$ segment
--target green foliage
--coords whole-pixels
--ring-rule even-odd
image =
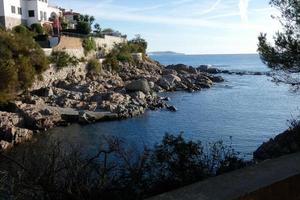
[[[132,56],[132,53],[142,52],[146,52],[147,44],[144,39],[137,39],[135,40],[129,41],[128,43],[118,44],[114,46],[114,47],[109,54],[106,55],[106,59],[104,63],[108,68],[114,70],[114,71],[118,71],[119,66],[119,62],[126,63],[134,63],[134,60]]]
[[[76,29],[77,33],[88,35],[86,34],[90,34],[91,30],[91,26],[88,22],[80,21],[78,23],[77,21]]]
[[[300,23],[299,17],[300,11],[300,5],[299,1],[293,0],[271,0],[270,4],[281,12],[281,16],[278,18],[283,26],[283,32],[277,32],[274,37],[274,46],[268,43],[267,39],[266,34],[261,34],[259,37],[258,51],[264,63],[274,70],[279,70],[300,71],[300,37],[299,39]]]
[[[102,68],[101,64],[98,59],[92,58],[94,59],[90,59],[88,62],[87,67],[88,72],[93,74],[94,73],[99,74],[101,72]]]
[[[92,27],[92,25],[95,20],[96,19],[92,16],[86,15],[78,15],[78,17],[77,15],[75,19],[77,22],[76,29],[77,33],[84,34],[90,34],[92,30],[91,25]]]
[[[31,34],[25,29],[21,26],[17,26],[12,32],[0,31],[0,75],[0,102],[5,102],[13,98],[17,92],[24,90],[31,86],[35,78],[35,76],[41,73],[47,69],[48,65],[48,61],[43,51],[39,46],[33,39]]]
[[[93,50],[96,50],[96,43],[93,37],[87,37],[89,38],[84,38],[82,41],[82,45],[84,49],[85,55],[86,55]]]
[[[26,26],[22,25],[17,25],[19,26],[15,26],[13,29],[13,32],[25,35],[28,35],[32,33],[30,31]]]
[[[110,53],[107,55],[103,64],[105,65],[107,69],[113,71],[117,71],[115,72],[119,71],[119,62],[116,55],[115,54],[111,52],[112,53]]]
[[[95,152],[95,156],[88,157],[78,148],[66,148],[66,144],[62,144],[58,142],[48,144],[42,143],[34,143],[27,146],[23,146],[22,154],[17,154],[12,151],[9,156],[0,154],[0,163],[6,163],[0,166],[0,171],[6,173],[7,177],[2,185],[8,185],[0,191],[0,195],[4,192],[17,199],[18,195],[25,199],[109,199],[113,200],[128,199],[134,200],[143,199],[153,195],[202,180],[207,177],[213,176],[221,165],[226,161],[226,165],[231,166],[231,161],[240,160],[242,164],[228,169],[233,170],[245,166],[242,160],[233,155],[229,155],[233,150],[219,142],[210,149],[206,151],[200,142],[186,141],[182,135],[176,136],[166,134],[161,143],[156,145],[153,149],[146,149],[139,151],[129,146],[117,138],[107,138],[104,143],[99,145],[99,151]],[[226,160],[226,156],[232,158]]]
[[[95,32],[99,34],[101,33],[101,28],[99,23],[96,23],[94,26]]]
[[[45,33],[44,29],[40,23],[35,23],[30,26],[30,27],[32,31],[33,32],[39,35],[44,34]]]
[[[61,23],[62,30],[66,30],[68,27],[68,23],[64,21],[62,22]]]
[[[51,64],[52,63],[54,63],[57,69],[58,70],[62,69],[62,68],[70,66],[70,65],[74,66],[78,65],[79,61],[76,57],[72,56],[70,56],[67,52],[63,51],[53,51],[50,57]]]
[[[131,50],[129,50],[133,53],[141,53],[146,54],[146,52],[148,44],[146,40],[140,37],[142,36],[139,35],[135,35],[137,36],[133,39],[129,41],[128,40],[128,44]]]

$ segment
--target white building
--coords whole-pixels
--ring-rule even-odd
[[[0,0],[0,24],[8,29],[10,29],[18,25],[23,24],[29,26],[34,23],[39,23],[43,24],[45,22],[49,21],[49,18],[55,15],[60,17],[61,12],[59,8],[50,6],[48,4],[48,0]]]

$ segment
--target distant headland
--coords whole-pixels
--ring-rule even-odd
[[[184,53],[180,53],[171,51],[155,51],[153,52],[148,52],[148,55],[186,55]]]

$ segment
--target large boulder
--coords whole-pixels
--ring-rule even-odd
[[[213,76],[208,78],[211,78],[209,79],[216,83],[224,82],[225,80],[224,81],[223,77],[219,76]]]
[[[223,72],[219,69],[214,67],[213,67],[209,65],[200,65],[197,69],[198,71],[203,72],[209,73],[211,74],[215,74]]]
[[[53,90],[51,87],[44,87],[46,88],[41,88],[37,90],[31,92],[32,94],[42,97],[49,97],[54,95]]]
[[[300,123],[295,126],[280,134],[273,139],[271,139],[267,142],[263,143],[253,154],[255,160],[263,160],[276,158],[282,156],[286,154],[292,154],[290,153],[300,152]]]
[[[135,80],[126,85],[126,87],[125,87],[127,92],[134,92],[141,91],[145,93],[146,94],[147,94],[151,91],[148,81],[144,79],[139,79],[141,80]]]
[[[163,89],[168,90],[174,89],[176,86],[176,84],[180,83],[182,81],[181,78],[175,75],[171,74],[163,76],[162,76],[158,83]]]

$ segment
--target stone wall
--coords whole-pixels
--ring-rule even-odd
[[[78,66],[74,67],[73,66],[62,68],[61,70],[57,71],[54,65],[50,65],[49,69],[45,71],[42,75],[43,76],[43,80],[41,81],[36,81],[30,89],[31,91],[33,90],[37,90],[41,88],[50,86],[54,81],[61,80],[65,80],[68,75],[71,74],[75,74],[79,76],[82,75],[84,78],[87,72],[86,70],[86,66],[84,63],[80,63]]]
[[[114,47],[116,43],[117,44],[126,43],[128,39],[120,37],[112,36],[105,35],[104,38],[94,38],[97,46],[97,48],[99,48],[103,49],[105,53],[106,53],[110,52]]]

